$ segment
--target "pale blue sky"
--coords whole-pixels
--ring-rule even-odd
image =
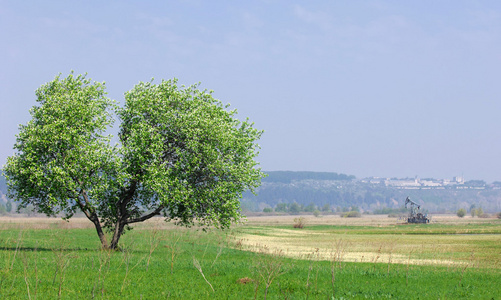
[[[106,81],[110,98],[122,101],[124,92],[140,81],[177,77],[182,84],[201,82],[203,87],[214,90],[217,98],[237,109],[241,118],[249,117],[259,129],[264,129],[259,160],[264,170],[329,171],[358,176],[450,178],[464,174],[465,179],[501,180],[501,1],[290,1],[67,1],[0,1],[0,166],[11,153],[19,124],[28,122],[30,109],[35,103],[34,90],[60,73],[66,76],[72,69],[97,81]]]

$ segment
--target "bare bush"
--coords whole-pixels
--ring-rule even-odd
[[[294,222],[293,227],[296,228],[304,228],[304,227],[306,223],[306,219],[302,217],[298,217],[300,218],[294,218]]]

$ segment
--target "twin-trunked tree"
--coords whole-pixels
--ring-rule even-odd
[[[167,80],[157,84],[141,82],[125,95],[125,106],[119,107],[106,96],[104,83],[94,82],[84,76],[71,74],[63,79],[58,77],[36,90],[38,106],[31,109],[32,119],[25,125],[21,125],[14,148],[17,153],[8,158],[4,170],[12,197],[20,201],[19,209],[32,204],[36,210],[49,216],[63,213],[65,218],[70,218],[79,210],[94,224],[103,247],[116,249],[121,236],[130,225],[160,215],[181,225],[190,226],[194,224],[224,228],[240,219],[239,200],[243,191],[256,188],[263,176],[255,161],[258,148],[257,142],[262,132],[255,129],[251,123],[238,121],[235,117],[236,111],[231,111],[208,92],[198,90],[196,86],[178,88],[176,80]],[[111,136],[104,134],[112,124],[115,114],[120,121],[119,143],[113,146]],[[108,241],[104,231],[111,232],[111,242]]]

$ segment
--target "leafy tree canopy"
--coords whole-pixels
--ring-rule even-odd
[[[125,104],[122,108],[106,97],[105,84],[92,81],[84,76],[71,74],[65,78],[56,77],[53,81],[43,85],[36,91],[38,105],[30,111],[32,118],[26,125],[22,125],[14,147],[16,154],[8,158],[4,171],[10,190],[9,196],[20,201],[19,209],[32,205],[40,212],[50,216],[62,213],[69,219],[78,210],[82,211],[95,226],[103,247],[116,248],[120,237],[128,225],[160,215],[181,225],[191,226],[195,224],[225,228],[240,219],[239,200],[243,191],[258,187],[263,176],[255,161],[258,151],[257,141],[262,133],[247,121],[242,122],[235,118],[236,112],[212,97],[211,92],[198,90],[196,85],[188,87],[178,87],[176,79],[162,81],[158,84],[141,82],[125,94]],[[121,121],[118,145],[112,145],[111,136],[104,134],[113,123],[115,115]],[[112,240],[109,244],[102,228],[112,233]]]

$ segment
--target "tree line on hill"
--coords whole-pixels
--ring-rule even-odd
[[[370,183],[358,180],[352,175],[322,172],[307,172],[273,171],[266,172],[268,176],[262,180],[262,184],[255,195],[249,192],[244,193],[241,203],[243,210],[249,212],[271,212],[296,214],[301,212],[312,213],[316,211],[323,213],[343,213],[355,210],[366,213],[381,214],[402,214],[408,212],[404,205],[404,200],[408,196],[421,205],[421,210],[434,213],[455,213],[460,209],[464,209],[466,214],[471,214],[472,210],[474,216],[501,211],[501,191],[494,181],[493,187],[481,190],[471,189],[416,189],[412,190],[398,189]],[[0,203],[0,212],[14,212],[16,205],[5,197],[8,189],[3,174],[0,178],[0,195],[3,199]],[[23,213],[30,214],[29,210],[24,209]],[[480,183],[477,179],[474,183]]]
[[[263,181],[261,186],[256,191],[256,195],[249,193],[244,193],[242,201],[242,209],[249,211],[268,211],[285,212],[284,207],[288,207],[290,213],[290,207],[294,204],[292,214],[299,207],[303,212],[320,211],[339,212],[338,207],[341,211],[357,206],[361,211],[367,213],[396,214],[408,211],[404,208],[404,201],[408,196],[421,206],[421,211],[437,213],[454,213],[460,208],[464,208],[468,211],[472,205],[482,208],[484,212],[494,212],[501,211],[501,189],[494,183],[490,186],[485,186],[485,182],[480,180],[473,180],[474,186],[464,185],[460,188],[453,187],[441,189],[424,188],[408,189],[402,189],[375,183],[365,180],[357,180],[354,176],[334,173],[299,172],[282,171],[278,172],[266,172],[268,176]],[[484,183],[485,189],[475,189],[482,181]]]

